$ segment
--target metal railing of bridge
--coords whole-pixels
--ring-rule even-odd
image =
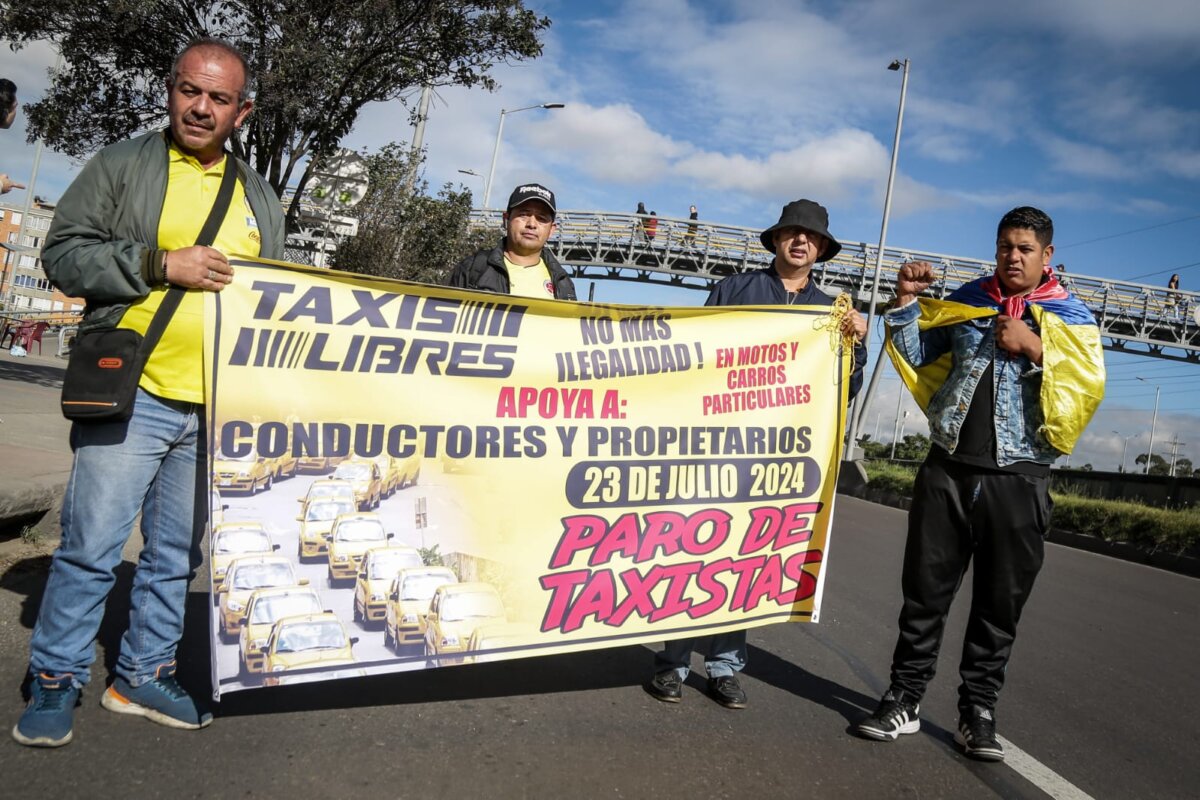
[[[677,286],[705,290],[725,276],[767,266],[773,257],[763,249],[758,237],[761,230],[694,220],[594,211],[562,210],[557,213],[557,230],[548,243],[556,258],[577,277],[592,277],[598,272],[610,279],[650,282],[660,281]],[[1200,324],[1192,317],[1200,302],[1200,294],[1108,278],[1097,278],[1073,272],[1059,276],[1065,285],[1094,312],[1108,349],[1162,358],[1200,363]],[[924,260],[934,264],[938,275],[929,293],[943,298],[963,284],[994,271],[994,262],[905,248],[885,247],[880,282],[880,303],[894,298],[896,269],[906,261]],[[849,292],[861,308],[869,304],[877,244],[844,241],[837,258],[814,265],[813,276],[820,288],[829,293]],[[472,211],[472,224],[501,229],[501,211]],[[645,223],[655,220],[652,237]]]

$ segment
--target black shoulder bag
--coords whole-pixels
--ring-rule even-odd
[[[173,285],[167,292],[150,323],[144,336],[131,329],[114,328],[90,331],[78,335],[73,343],[62,387],[61,408],[66,418],[79,423],[110,423],[127,421],[132,415],[137,389],[145,364],[187,290]],[[227,156],[222,181],[211,211],[196,241],[197,245],[211,246],[223,222],[233,194],[237,165],[232,156]]]

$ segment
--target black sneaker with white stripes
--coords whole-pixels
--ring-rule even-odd
[[[853,730],[857,735],[880,741],[891,741],[897,739],[899,735],[916,733],[920,728],[919,705],[906,697],[902,691],[890,689],[883,696],[875,712],[857,725]]]
[[[996,736],[994,716],[992,710],[978,706],[972,706],[961,713],[955,740],[962,747],[968,757],[980,760],[995,762],[1003,761],[1005,756],[1004,750]]]

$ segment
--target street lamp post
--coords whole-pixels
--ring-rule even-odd
[[[1152,459],[1157,417],[1161,386],[1156,384],[1156,394],[1147,457],[1144,474],[1148,474]],[[1145,378],[1138,376],[1134,376],[1141,382],[1150,383]]]
[[[1127,453],[1128,441],[1132,438],[1140,437],[1140,433],[1136,433],[1125,436],[1113,429],[1112,433],[1124,439],[1123,448],[1123,452],[1121,462],[1121,473],[1126,473],[1126,466],[1125,468]]]
[[[492,160],[484,190],[483,206],[486,210],[489,206],[490,195],[503,131],[505,115],[538,108],[549,109],[557,109],[562,108],[566,105],[562,103],[544,103],[510,110],[501,110]]]
[[[865,341],[869,343],[877,304],[879,299],[879,284],[887,233],[894,182],[896,172],[910,63],[906,57],[903,61],[896,59],[887,68],[892,71],[902,70],[902,83],[890,165],[885,195],[885,202],[882,220],[880,237],[873,274],[871,298],[868,308],[867,325]],[[860,426],[878,382],[882,360],[881,356],[876,365],[866,392],[857,400],[855,412],[851,415],[848,445],[849,450],[853,453]]]

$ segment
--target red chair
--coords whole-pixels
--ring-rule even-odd
[[[36,341],[40,355],[42,351],[42,335],[49,326],[49,322],[39,321],[28,326],[22,331],[18,331],[16,340],[22,343],[27,353],[32,350],[32,346]]]
[[[0,348],[7,348],[13,344],[22,343],[26,335],[33,330],[34,323],[31,321],[14,320],[7,323],[4,328],[3,332],[0,336]]]

